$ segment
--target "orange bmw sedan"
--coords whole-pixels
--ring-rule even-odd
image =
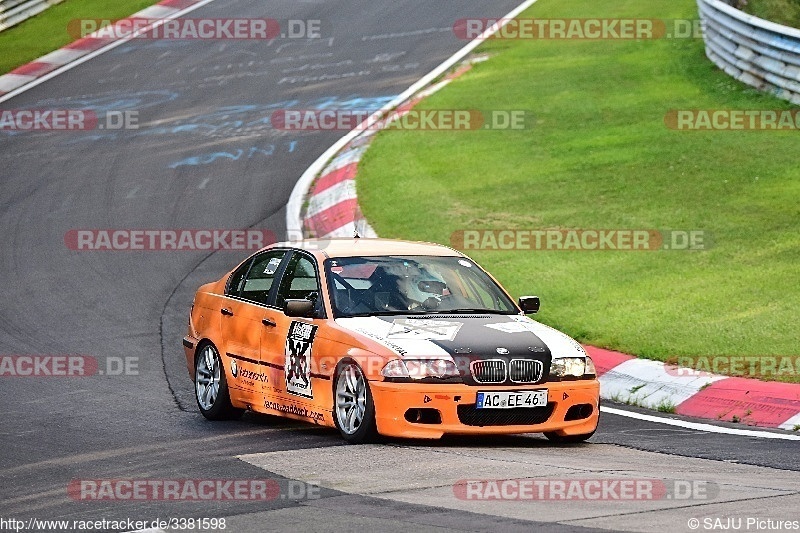
[[[439,438],[446,434],[495,434],[540,433],[555,442],[580,442],[593,435],[599,421],[599,384],[593,362],[577,341],[526,316],[538,312],[539,298],[527,295],[515,302],[493,277],[461,252],[435,244],[391,240],[357,238],[278,243],[256,252],[221,279],[198,288],[183,345],[200,412],[210,420],[234,418],[249,410],[337,428],[345,440],[354,444],[374,441],[380,437]]]

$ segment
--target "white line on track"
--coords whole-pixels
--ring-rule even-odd
[[[153,24],[134,32],[129,36],[112,42],[107,45],[61,67],[23,86],[8,93],[0,98],[0,104],[47,81],[84,63],[133,39],[144,33],[148,32],[152,29],[163,25],[166,21],[178,18],[210,3],[215,0],[203,0],[203,1],[176,12],[162,19],[157,20]]]
[[[600,407],[601,412],[640,420],[650,422],[685,428],[703,432],[772,439],[800,441],[800,435],[795,435],[754,430],[731,428],[702,423],[691,422],[670,418],[639,413],[605,406]]]

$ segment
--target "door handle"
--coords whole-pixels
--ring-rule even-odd
[[[223,308],[220,310],[221,314],[228,316],[233,316],[234,314],[230,309],[226,308]]]
[[[262,322],[265,326],[276,327],[277,325],[278,324],[274,321],[268,318],[264,318],[263,317]]]

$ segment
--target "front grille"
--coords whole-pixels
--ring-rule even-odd
[[[476,409],[475,404],[463,405],[459,405],[457,408],[458,417],[461,423],[470,426],[496,426],[519,425],[536,425],[544,423],[549,419],[553,412],[556,404],[552,402],[543,407],[531,408],[491,409]]]
[[[514,359],[510,361],[509,370],[509,377],[512,382],[517,383],[535,383],[540,380],[542,373],[542,364],[539,360],[519,359]]]
[[[491,383],[503,383],[506,379],[506,372],[507,368],[506,361],[497,359],[490,360],[480,360],[471,362],[470,367],[473,378],[476,382],[484,384]]]

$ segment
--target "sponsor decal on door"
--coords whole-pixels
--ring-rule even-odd
[[[308,398],[314,398],[310,379],[312,347],[317,328],[315,325],[300,321],[293,321],[290,325],[285,347],[285,365],[286,389],[288,393]]]

